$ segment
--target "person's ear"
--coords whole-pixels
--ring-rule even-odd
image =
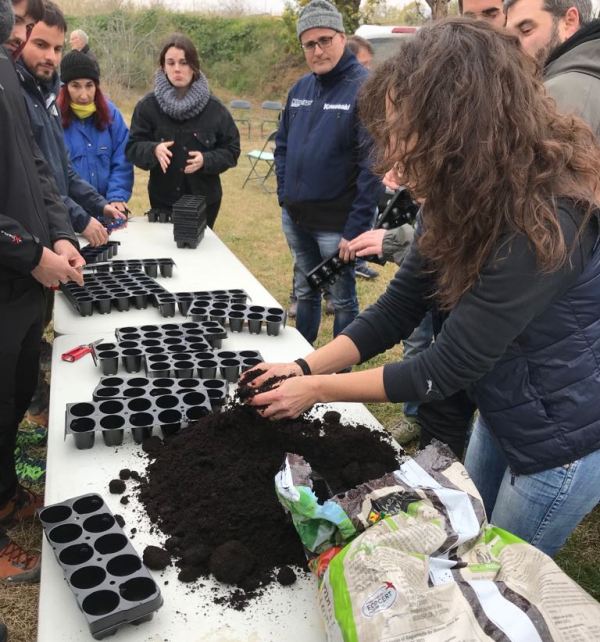
[[[579,12],[577,8],[572,6],[567,9],[565,14],[562,19],[563,25],[563,35],[565,40],[571,37],[575,32],[579,30],[581,26],[581,22]]]

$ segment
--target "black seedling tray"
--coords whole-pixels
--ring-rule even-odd
[[[140,259],[116,260],[109,263],[103,263],[97,267],[93,264],[87,267],[92,271],[96,273],[140,272],[144,272],[148,276],[155,278],[159,275],[163,277],[172,277],[175,264],[172,258],[152,258],[150,259]]]
[[[114,633],[125,624],[139,624],[152,619],[153,615],[164,603],[159,588],[102,498],[95,493],[72,498],[41,509],[39,515],[45,535],[82,612],[87,622],[90,632],[95,639],[101,639]]]
[[[162,361],[162,355],[166,354],[174,358],[174,367],[180,373],[176,376],[187,377],[193,376],[191,372],[192,364],[187,363],[191,354],[212,349],[210,345],[203,337],[195,337],[192,342],[187,342],[181,338],[170,337],[162,341],[158,339],[150,339],[139,341],[128,340],[111,343],[105,342],[92,347],[95,361],[104,375],[112,375],[118,373],[121,366],[127,373],[138,373],[147,369],[149,359],[157,354]]]
[[[128,326],[115,329],[115,335],[119,341],[135,340],[139,341],[157,339],[163,342],[169,338],[183,338],[186,343],[192,343],[198,339],[203,339],[212,346],[217,348],[221,347],[221,342],[227,335],[226,331],[222,325],[217,322],[209,321],[198,322],[190,321],[179,324],[172,323],[160,325],[147,324],[142,326]]]
[[[116,272],[104,274],[84,274],[84,287],[72,282],[61,285],[61,289],[74,309],[82,316],[91,316],[95,311],[101,314],[110,313],[113,308],[120,311],[126,311],[133,307],[139,309],[145,309],[149,303],[158,308],[162,316],[174,316],[176,304],[175,297],[150,277],[142,272]]]
[[[85,449],[93,447],[95,440],[95,433],[101,430],[106,446],[118,446],[122,444],[125,430],[130,428],[134,441],[139,444],[151,436],[154,427],[160,427],[164,434],[171,434],[206,415],[215,409],[221,408],[222,403],[214,403],[214,409],[207,394],[196,390],[176,392],[149,397],[150,386],[145,386],[138,397],[118,399],[107,399],[103,401],[92,401],[67,404],[65,416],[65,433],[73,435],[76,449]]]
[[[174,293],[180,313],[184,316],[186,316],[190,307],[194,301],[204,302],[211,301],[224,301],[232,303],[246,303],[249,297],[246,291],[242,289],[231,289],[227,290],[200,291],[188,292],[178,292]]]
[[[336,254],[323,261],[307,274],[306,279],[312,289],[317,289],[324,288],[328,285],[333,284],[344,267],[353,266],[355,262],[346,263],[340,259],[339,255]]]
[[[163,223],[167,223],[171,221],[171,212],[168,210],[157,208],[150,208],[146,213],[148,220],[148,222],[152,223],[156,222]]]
[[[118,254],[119,241],[109,241],[108,243],[103,245],[94,247],[90,245],[84,246],[80,251],[81,256],[85,259],[88,266],[98,262],[104,262],[112,258]]]
[[[286,311],[280,308],[223,301],[193,301],[188,311],[188,315],[195,321],[216,321],[224,325],[227,321],[231,332],[241,332],[246,324],[250,333],[260,334],[264,323],[268,335],[274,336],[278,335],[282,327],[286,325],[287,315]]]
[[[227,396],[228,382],[220,379],[208,379],[190,378],[186,379],[166,378],[153,378],[139,377],[125,378],[114,376],[110,377],[101,377],[100,381],[93,393],[94,402],[109,399],[132,399],[140,397],[154,397],[173,394],[180,395],[190,392],[201,392],[207,397],[213,410],[223,405]]]
[[[173,223],[173,235],[178,248],[182,248],[186,247],[195,248],[204,236],[205,230],[207,225],[206,216],[206,206],[204,197],[196,195],[187,195],[182,197],[174,204],[171,219]]]
[[[230,382],[236,382],[243,371],[261,362],[262,358],[258,351],[250,350],[235,352],[215,349],[221,345],[225,332],[217,322],[209,321],[177,325],[128,327],[119,329],[115,333],[124,340],[96,344],[92,349],[95,363],[99,366],[104,376],[117,375],[121,366],[129,373],[138,373],[144,371],[149,378],[158,378],[171,377],[179,379],[199,378],[206,379],[221,377]],[[195,325],[213,331],[203,335],[193,334],[184,334],[182,330],[158,330],[172,326],[177,327]],[[189,332],[198,332],[193,328],[185,328]],[[125,337],[141,337],[133,339],[125,339]],[[176,332],[177,336],[168,336]]]

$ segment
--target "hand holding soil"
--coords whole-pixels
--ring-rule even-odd
[[[271,390],[257,394],[250,399],[248,403],[261,408],[260,413],[263,417],[273,420],[288,418],[296,418],[319,401],[316,376],[293,376],[285,380],[275,384]]]
[[[282,379],[302,375],[302,371],[299,365],[294,362],[288,363],[263,363],[257,365],[243,373],[239,381],[240,385],[247,386],[251,388],[260,388],[268,379]],[[257,376],[257,371],[261,372]]]

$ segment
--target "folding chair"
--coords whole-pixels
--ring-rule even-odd
[[[251,138],[251,128],[250,111],[252,106],[249,101],[239,99],[235,99],[230,101],[229,105],[233,118],[236,123],[247,125],[248,137]]]
[[[261,149],[255,149],[250,151],[246,154],[250,162],[250,170],[242,186],[242,190],[249,181],[260,181],[261,186],[266,193],[273,193],[277,189],[269,189],[266,184],[268,179],[273,175],[275,170],[274,155],[274,143],[277,132],[275,129],[266,139]],[[264,162],[266,172],[260,174],[259,170]]]
[[[280,116],[283,109],[282,103],[278,101],[274,101],[266,100],[261,105],[261,109],[266,111],[270,111],[277,112],[277,115],[273,114],[273,116],[271,117],[266,116],[262,118],[260,129],[261,129],[261,136],[264,136],[264,126],[267,124],[271,124],[277,127],[279,123]]]

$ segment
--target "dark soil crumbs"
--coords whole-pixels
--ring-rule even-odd
[[[339,413],[328,412],[322,420],[300,419],[272,422],[262,418],[249,406],[236,406],[224,412],[209,415],[164,442],[154,437],[144,442],[143,449],[153,458],[139,487],[140,497],[151,519],[169,536],[164,545],[180,569],[179,579],[187,583],[212,572],[224,582],[236,585],[225,600],[231,607],[241,609],[269,582],[292,580],[283,567],[294,566],[305,567],[305,556],[298,536],[289,517],[278,502],[274,488],[274,478],[288,452],[301,454],[325,480],[333,493],[343,492],[356,485],[378,477],[397,468],[397,453],[385,436],[366,427],[341,425]]]
[[[164,570],[171,562],[171,557],[168,551],[156,546],[147,546],[143,553],[143,562],[150,570]]]
[[[111,494],[121,494],[126,490],[126,485],[124,481],[120,479],[114,479],[109,482],[109,490]]]
[[[122,480],[129,480],[131,477],[131,471],[128,469],[123,469],[119,471],[119,478]]]

